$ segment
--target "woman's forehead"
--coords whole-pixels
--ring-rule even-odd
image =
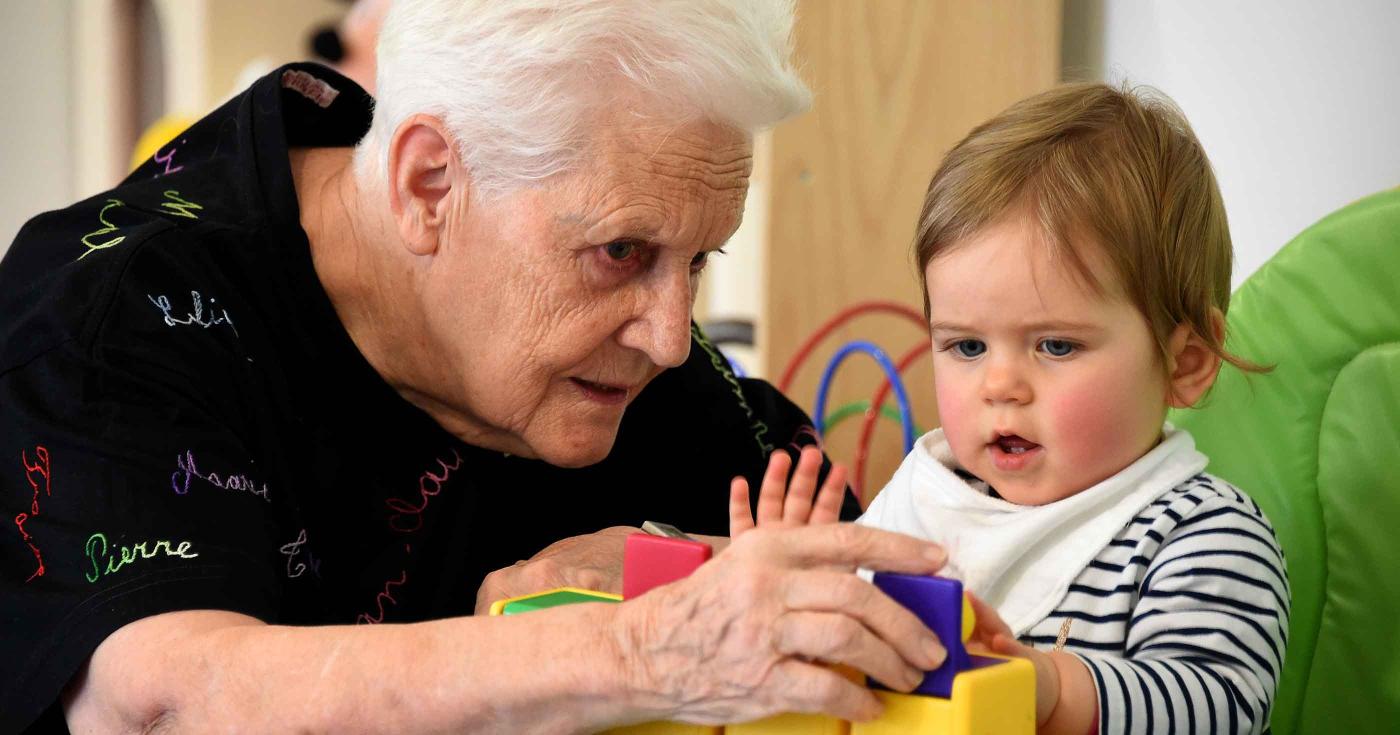
[[[621,237],[656,239],[694,236],[686,230],[721,228],[737,228],[752,167],[752,146],[746,136],[723,126],[691,124],[664,129],[642,126],[634,136],[604,135],[593,139],[594,146],[562,183],[561,195],[569,204],[556,215],[562,221],[583,227],[590,241],[600,242]]]

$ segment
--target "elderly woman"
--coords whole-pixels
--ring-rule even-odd
[[[846,663],[894,685],[910,686],[944,654],[914,617],[848,572],[857,566],[930,574],[944,553],[928,543],[849,525],[749,532],[690,577],[619,605],[585,605],[505,618],[471,616],[477,601],[564,583],[615,588],[621,531],[585,532],[651,518],[722,534],[729,476],[760,477],[768,451],[794,441],[806,417],[764,383],[736,381],[689,322],[699,272],[739,225],[750,167],[750,131],[799,111],[807,94],[786,63],[792,12],[785,3],[747,0],[525,3],[399,0],[381,33],[377,104],[345,78],[315,65],[284,66],[186,131],[113,190],[30,222],[0,267],[0,458],[0,502],[16,522],[4,541],[3,728],[71,724],[76,730],[569,732],[661,718],[716,724],[795,709],[863,719],[879,711],[871,694],[816,662]],[[485,576],[565,536],[533,560]]]

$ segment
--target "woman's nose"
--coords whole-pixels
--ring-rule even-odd
[[[690,278],[669,278],[651,290],[650,297],[640,304],[640,313],[624,327],[620,340],[623,346],[643,351],[655,365],[665,368],[675,367],[684,363],[689,354],[691,342],[691,321],[693,302]]]

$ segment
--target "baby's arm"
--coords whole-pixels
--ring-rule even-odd
[[[1129,719],[1151,723],[1159,729],[1186,730],[1191,720],[1201,732],[1260,733],[1266,729],[1284,659],[1290,597],[1281,552],[1268,521],[1251,501],[1227,487],[1222,494],[1202,501],[1180,521],[1162,541],[1147,568],[1127,627],[1126,658],[1084,656],[1106,708],[1101,715],[1105,731],[1126,730]]]
[[[993,609],[973,597],[977,625],[972,642],[997,653],[1026,657],[1036,666],[1038,732],[1083,735],[1097,718],[1100,732],[1129,732],[1144,727],[1149,732],[1261,733],[1266,729],[1283,661],[1289,610],[1289,592],[1280,551],[1268,522],[1248,498],[1217,496],[1201,501],[1168,531],[1148,562],[1126,627],[1125,656],[1087,651],[1092,641],[1070,642],[1083,653],[1045,652],[1018,643]]]
[[[1041,735],[1085,735],[1093,731],[1098,715],[1098,700],[1094,682],[1089,670],[1077,656],[1059,651],[1047,653],[1019,643],[994,609],[969,592],[968,596],[977,622],[969,646],[974,650],[984,649],[998,654],[1028,658],[1036,671],[1036,708],[1037,730]]]
[[[751,509],[749,488],[746,480],[739,475],[732,479],[729,505],[730,537],[735,538],[757,526],[768,527],[787,527],[833,523],[839,519],[845,488],[845,468],[839,464],[834,464],[820,490],[815,490],[822,463],[822,452],[810,445],[802,450],[790,485],[788,481],[791,459],[785,450],[773,452],[761,484],[756,517]]]

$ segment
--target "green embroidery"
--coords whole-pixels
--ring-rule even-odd
[[[148,542],[140,542],[128,547],[116,546],[116,556],[109,555],[109,546],[106,536],[100,532],[90,535],[85,546],[85,553],[91,566],[91,572],[85,572],[85,578],[91,583],[95,583],[101,576],[111,574],[139,559],[155,558],[160,551],[167,557],[196,558],[198,554],[189,550],[190,541],[181,542],[172,550],[170,540],[159,540]],[[99,560],[105,561],[105,569],[99,564]]]
[[[750,422],[749,428],[753,431],[755,440],[764,458],[771,454],[775,448],[766,440],[768,428],[764,422],[756,418],[752,409],[745,399],[742,389],[727,360],[707,339],[701,331],[698,325],[692,322],[692,336],[709,357],[712,365],[721,375],[730,386],[737,400]]]
[[[180,197],[177,191],[173,190],[168,190],[164,192],[164,196],[173,201],[162,202],[159,206],[168,210],[168,213],[185,218],[198,219],[198,216],[189,210],[203,210],[202,206],[184,199]]]
[[[82,244],[89,249],[78,257],[78,261],[95,251],[116,246],[125,240],[125,236],[119,236],[104,242],[96,244],[90,242],[90,238],[101,236],[115,231],[117,227],[106,220],[105,216],[108,209],[125,205],[122,201],[114,199],[108,199],[106,205],[99,211],[99,221],[105,226],[88,234],[81,238]]]

